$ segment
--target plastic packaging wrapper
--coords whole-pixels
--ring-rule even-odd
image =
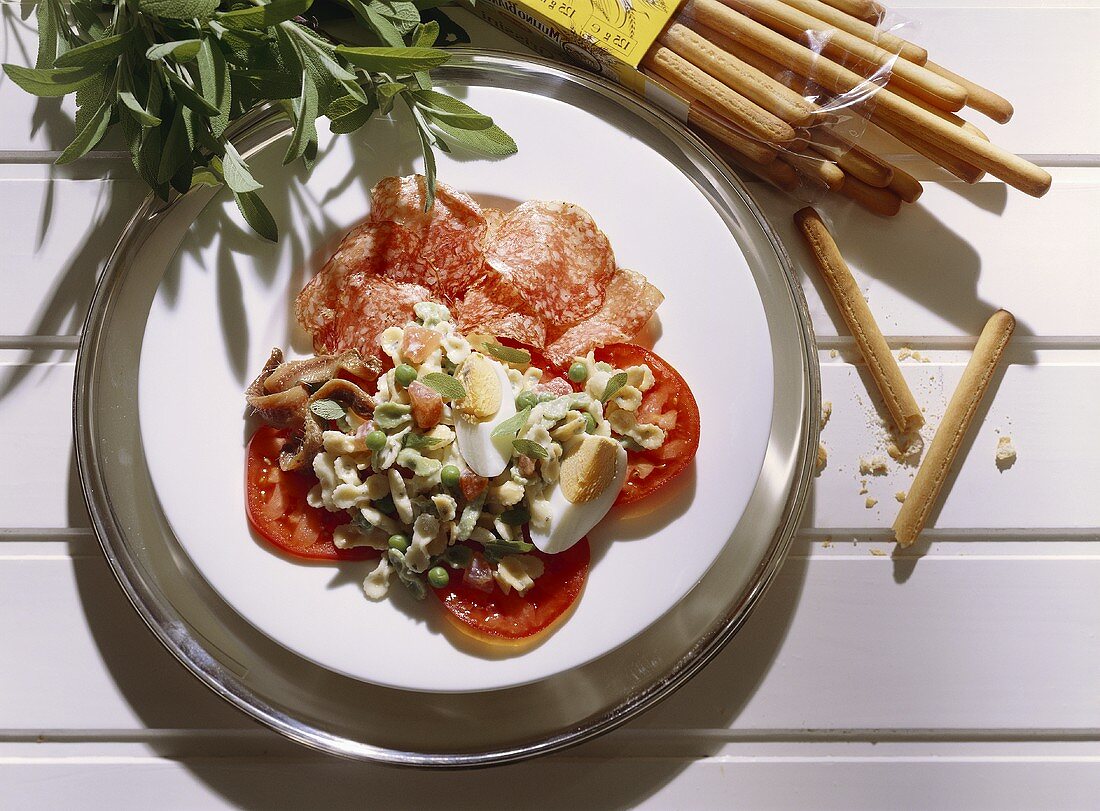
[[[538,52],[573,62],[627,86],[687,123],[743,173],[764,181],[804,202],[815,202],[827,194],[840,194],[878,215],[891,216],[921,195],[921,185],[914,177],[886,157],[884,152],[914,152],[966,182],[977,182],[987,171],[1030,194],[1041,196],[1049,186],[1049,174],[990,143],[983,133],[956,113],[967,105],[1003,124],[1012,115],[1011,105],[1000,97],[929,61],[927,51],[906,39],[916,28],[871,0],[688,0],[677,5],[668,0],[477,0],[475,12]]]

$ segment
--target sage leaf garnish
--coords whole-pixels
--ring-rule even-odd
[[[460,400],[466,397],[466,391],[463,385],[453,376],[438,372],[427,373],[419,381],[435,390],[445,399]]]

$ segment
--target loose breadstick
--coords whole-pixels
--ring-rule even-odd
[[[884,188],[888,186],[892,178],[893,170],[890,166],[845,138],[823,127],[816,127],[810,131],[811,145],[814,150],[836,162],[839,167],[848,175],[856,178],[873,187]]]
[[[927,50],[883,30],[870,23],[834,8],[818,0],[781,0],[787,5],[791,6],[828,24],[874,44],[892,53],[896,53],[918,65],[923,65],[929,56]],[[962,84],[956,79],[952,79],[957,84]]]
[[[881,188],[873,187],[853,176],[847,175],[842,186],[837,190],[840,194],[852,200],[869,211],[879,216],[888,217],[896,216],[900,210],[902,200],[899,195],[887,188]]]
[[[849,33],[832,27],[828,23],[776,0],[721,0],[729,7],[800,43],[809,40],[824,55],[840,63],[848,64],[867,76],[886,71],[889,75],[888,81],[926,99],[936,106],[949,111],[960,110],[966,103],[966,90],[959,85],[899,56]]]
[[[811,124],[815,119],[814,107],[800,96],[753,67],[725,51],[696,32],[680,24],[674,23],[659,38],[660,43],[734,90],[785,121],[795,126]]]
[[[866,362],[890,412],[900,432],[904,434],[919,429],[924,421],[920,409],[902,375],[899,367],[850,271],[828,229],[814,208],[808,207],[796,212],[794,218]]]
[[[873,0],[824,0],[828,5],[838,10],[872,24],[877,24],[885,15],[885,8]]]
[[[913,543],[921,532],[936,501],[971,421],[986,391],[1015,327],[1015,319],[1008,311],[998,310],[988,321],[982,331],[973,354],[951,399],[893,525],[896,538],[900,546],[906,547]]]
[[[931,71],[958,84],[967,90],[967,106],[986,115],[998,123],[1005,124],[1010,120],[1014,112],[1012,104],[1007,100],[987,89],[935,63],[927,62],[926,67]]]
[[[781,145],[795,139],[795,133],[792,127],[665,47],[659,46],[649,52],[643,61],[645,66],[662,77],[689,89],[700,98],[705,98],[709,106],[751,135],[771,144]]]
[[[905,202],[910,204],[915,203],[923,193],[923,187],[919,181],[909,173],[900,167],[892,164],[893,176],[888,187]]]
[[[753,138],[730,125],[727,120],[715,113],[687,88],[660,77],[650,71],[643,69],[648,78],[689,103],[688,123],[693,126],[740,153],[755,163],[766,164],[775,160],[777,148]]]
[[[1041,168],[1007,151],[941,119],[885,89],[881,89],[872,97],[875,110],[920,131],[920,135],[931,145],[966,161],[1032,196],[1040,197],[1048,191],[1051,183],[1051,176]],[[703,24],[736,37],[770,58],[780,60],[796,72],[821,84],[829,91],[840,94],[866,87],[863,78],[714,0],[693,0],[687,14],[694,14]]]
[[[823,157],[787,152],[779,153],[779,160],[790,164],[801,174],[805,177],[821,184],[831,191],[839,190],[845,182],[845,173],[833,162]]]

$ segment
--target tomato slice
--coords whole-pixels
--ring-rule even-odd
[[[306,498],[313,483],[307,476],[281,470],[278,465],[279,454],[289,435],[288,431],[265,425],[258,429],[249,441],[247,453],[246,502],[249,521],[258,533],[273,546],[298,558],[314,560],[361,560],[376,557],[380,553],[370,548],[338,549],[333,542],[333,530],[349,521],[346,513],[329,511],[308,506]]]
[[[614,344],[595,350],[595,358],[621,369],[644,363],[650,367],[656,383],[645,395],[637,413],[639,421],[656,423],[666,430],[666,442],[654,451],[628,451],[628,475],[615,505],[626,505],[643,499],[664,487],[687,468],[698,450],[700,431],[699,408],[688,385],[674,368],[652,351],[639,346],[628,344]]]
[[[447,586],[433,590],[444,606],[452,623],[462,631],[484,642],[516,644],[545,631],[573,605],[586,582],[591,553],[586,537],[568,549],[552,556],[536,551],[530,552],[544,563],[544,573],[534,581],[535,585],[522,596],[513,591],[505,595],[495,582],[491,592],[482,591],[466,582],[456,572]]]

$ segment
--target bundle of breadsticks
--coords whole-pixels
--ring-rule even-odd
[[[875,0],[688,0],[641,62],[643,71],[652,79],[689,103],[688,122],[719,147],[730,161],[785,191],[813,190],[838,192],[878,215],[891,216],[920,196],[922,185],[909,173],[853,141],[853,135],[872,124],[965,182],[973,183],[988,173],[1033,196],[1043,196],[1052,180],[1045,170],[993,144],[979,129],[956,114],[966,106],[1002,124],[1010,120],[1013,110],[1009,101],[929,60],[927,51],[880,27],[885,11]]]

